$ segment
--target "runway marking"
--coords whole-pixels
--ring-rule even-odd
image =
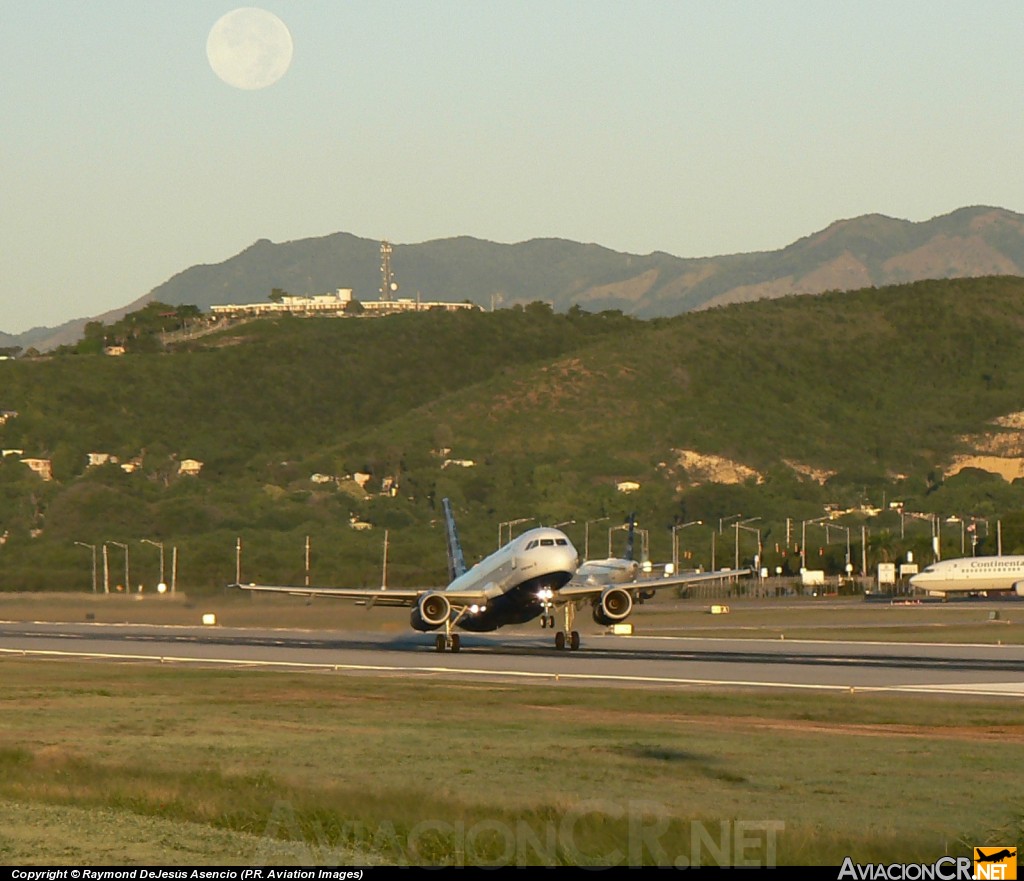
[[[1024,697],[1024,681],[1014,683],[964,683],[944,685],[911,685],[890,687],[888,690],[905,692],[936,693],[993,696],[1011,696]]]
[[[1019,649],[1022,645],[1015,643],[980,643],[914,642],[867,640],[828,640],[781,637],[703,637],[659,635],[650,635],[636,633],[631,636],[617,637],[611,634],[596,634],[602,638],[620,638],[632,640],[652,640],[710,642],[735,642],[741,640],[746,643],[763,642],[771,645],[786,644],[808,645],[871,646],[911,647],[978,648],[994,648]]]
[[[330,671],[335,672],[362,672],[446,674],[576,682],[613,682],[656,685],[675,685],[788,689],[853,693],[899,692],[1024,698],[1024,683],[1000,683],[870,686],[775,682],[766,681],[707,679],[607,674],[591,674],[419,666],[347,664],[190,657],[0,648],[0,654],[25,656],[72,657],[106,660],[125,660],[167,663],[221,665],[240,667]]]

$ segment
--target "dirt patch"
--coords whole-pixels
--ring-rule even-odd
[[[794,471],[803,476],[808,477],[821,485],[838,472],[832,470],[822,469],[796,462],[792,460],[783,459],[784,464]]]
[[[720,456],[699,453],[691,450],[674,450],[677,465],[685,470],[690,484],[694,485],[704,483],[741,484],[752,478],[759,484],[764,482],[763,475],[749,467]]]
[[[1016,479],[1024,477],[1024,458],[1017,458],[977,455],[957,456],[945,471],[946,478],[953,476],[968,468],[972,468],[995,474],[1009,483]]]
[[[1017,411],[994,419],[991,423],[995,428],[990,432],[960,437],[959,441],[972,450],[968,453],[956,456],[944,470],[945,477],[953,476],[967,468],[974,468],[998,475],[1009,483],[1024,476],[1024,412]]]
[[[635,719],[637,730],[642,730],[646,724],[670,722],[677,725],[734,731],[740,728],[801,734],[843,735],[865,737],[883,737],[974,742],[1024,743],[1024,726],[953,726],[938,728],[932,725],[835,723],[810,720],[786,720],[762,717],[702,715],[698,717],[669,717],[660,714],[616,712],[616,723],[625,723]],[[607,721],[607,714],[600,711],[589,712],[577,706],[567,707],[555,707],[532,705],[528,708],[547,714],[561,711],[570,712],[581,722],[599,723]]]
[[[929,725],[826,723],[804,720],[788,720],[726,717],[718,718],[701,718],[686,721],[692,724],[710,724],[717,727],[734,729],[738,724],[760,730],[816,734],[861,736],[866,737],[891,737],[964,741],[997,741],[1003,743],[1024,743],[1024,728],[1002,727],[947,727],[939,728]]]

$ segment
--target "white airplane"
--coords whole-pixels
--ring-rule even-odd
[[[579,583],[608,585],[636,581],[640,575],[641,565],[634,557],[635,515],[631,513],[628,518],[628,530],[625,556],[620,558],[612,557],[600,560],[596,559],[583,561],[577,569],[573,581]]]
[[[579,565],[570,585],[608,586],[613,585],[630,584],[634,589],[634,598],[641,602],[654,596],[654,589],[645,585],[658,583],[661,587],[674,586],[700,580],[692,574],[678,578],[671,578],[671,570],[663,577],[672,579],[667,583],[661,578],[647,577],[652,569],[649,563],[642,563],[635,559],[634,553],[635,533],[635,514],[631,513],[628,518],[628,528],[626,549],[624,557],[610,557],[603,559],[593,559],[584,561]]]
[[[933,563],[910,578],[910,585],[933,595],[944,596],[950,593],[968,593],[985,594],[995,592],[1013,592],[1024,598],[1024,556],[1009,555],[1005,556],[985,556],[949,559]]]
[[[576,610],[585,602],[591,603],[594,621],[606,627],[627,619],[640,592],[678,585],[748,574],[750,570],[727,570],[670,577],[635,578],[616,582],[577,577],[578,553],[564,532],[550,527],[538,527],[524,532],[471,568],[467,568],[449,499],[443,499],[450,582],[444,589],[341,588],[247,584],[230,585],[244,590],[348,599],[367,606],[411,606],[410,625],[419,632],[441,631],[435,638],[436,651],[460,651],[461,641],[454,628],[472,632],[489,632],[506,625],[526,623],[540,616],[543,627],[555,627],[554,610],[562,608],[564,625],[555,635],[556,649],[579,649],[581,635],[573,628]]]

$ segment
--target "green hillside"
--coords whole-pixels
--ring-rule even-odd
[[[1024,546],[1022,486],[976,469],[943,478],[955,455],[969,451],[968,436],[1001,432],[991,421],[1024,409],[1024,279],[990,278],[937,282],[760,302],[645,322],[613,312],[555,314],[543,304],[492,313],[420,313],[370,320],[280,319],[251,322],[170,350],[155,343],[120,358],[66,353],[0,363],[0,410],[18,412],[0,427],[0,448],[23,450],[0,461],[0,588],[89,588],[88,545],[129,542],[134,582],[155,583],[158,550],[141,538],[180,548],[182,588],[207,590],[234,579],[236,541],[242,539],[243,578],[302,580],[305,537],[310,536],[314,582],[379,584],[384,528],[390,531],[389,580],[397,585],[443,581],[443,536],[437,524],[441,497],[455,500],[468,556],[492,551],[500,522],[527,517],[564,527],[583,550],[583,521],[609,518],[593,531],[592,555],[605,553],[606,530],[634,508],[649,531],[652,556],[668,559],[672,523],[756,515],[768,565],[792,570],[796,558],[784,524],[821,516],[827,503],[844,509],[900,499],[910,511],[1002,519],[1004,552]],[[869,562],[930,544],[927,523],[901,533],[898,514],[844,517],[858,544],[862,524],[870,530]],[[721,457],[750,470],[734,484],[708,479],[681,451]],[[747,532],[718,538],[721,566],[735,550],[749,563],[757,544]],[[709,565],[709,528],[683,532],[686,559]],[[816,531],[817,566],[842,567],[845,549]],[[18,460],[32,456],[52,459],[53,481],[44,481]],[[118,462],[88,468],[88,453],[110,453]],[[178,473],[185,458],[204,463],[198,477]],[[122,551],[113,546],[112,567],[123,573]],[[615,489],[620,480],[640,484],[630,495]],[[374,527],[352,530],[350,518]]]

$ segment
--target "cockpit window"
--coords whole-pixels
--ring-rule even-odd
[[[569,542],[565,539],[557,539],[556,541],[556,545],[561,546],[567,546]]]
[[[552,539],[542,539],[540,543],[544,546],[553,546],[556,542]]]
[[[530,550],[534,548],[538,545],[538,541],[537,540],[533,540],[526,545],[526,550]]]

